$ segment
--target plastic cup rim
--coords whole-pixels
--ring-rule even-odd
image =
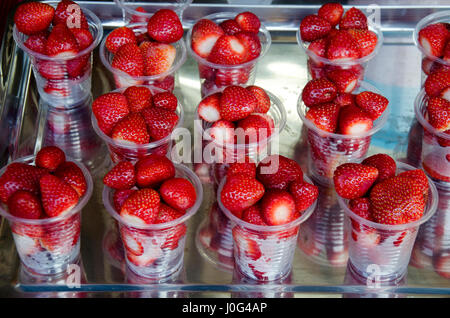
[[[141,12],[134,9],[130,6],[126,4],[128,2],[121,0],[114,0],[115,3],[123,10],[130,14],[131,14],[144,17],[149,17],[153,15],[155,13],[145,12]],[[187,8],[193,1],[194,0],[187,0],[182,3],[178,2],[173,2],[173,7],[175,7],[177,11],[178,10],[183,10]],[[167,7],[167,4],[172,2],[167,1],[169,2],[163,3],[165,4],[164,8],[170,8],[171,7]],[[155,4],[151,3],[151,4],[156,6],[158,5],[157,1]],[[143,5],[148,5],[149,3],[145,4]],[[135,4],[139,4],[137,3],[135,2]]]

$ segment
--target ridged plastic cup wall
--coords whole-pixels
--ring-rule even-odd
[[[125,24],[130,23],[138,23],[147,22],[154,13],[160,9],[169,9],[175,11],[179,17],[182,21],[183,11],[191,4],[193,0],[159,0],[150,2],[129,0],[114,0],[117,5],[122,9],[123,15],[123,19]],[[143,8],[145,12],[137,10],[139,8]]]

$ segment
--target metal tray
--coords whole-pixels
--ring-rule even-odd
[[[257,284],[246,281],[229,272],[220,270],[200,255],[195,245],[195,232],[199,224],[206,218],[213,199],[212,186],[205,185],[205,198],[200,211],[190,221],[183,268],[180,274],[172,281],[159,284],[134,277],[124,269],[124,265],[112,259],[101,247],[111,228],[112,220],[103,207],[101,197],[103,169],[98,168],[94,175],[95,183],[94,193],[83,214],[81,261],[82,277],[80,286],[67,285],[68,275],[37,277],[27,275],[20,265],[7,222],[2,220],[0,226],[0,295],[8,297],[218,297],[338,297],[344,296],[393,297],[437,295],[441,296],[450,295],[450,280],[440,277],[432,269],[418,269],[410,266],[406,282],[393,286],[386,286],[376,290],[348,279],[345,267],[333,267],[317,264],[297,249],[292,273],[288,281],[269,284]],[[370,153],[385,152],[399,159],[406,157],[407,135],[414,117],[413,100],[419,91],[421,80],[421,57],[412,40],[412,32],[416,23],[423,17],[437,10],[449,10],[450,6],[399,6],[379,5],[381,21],[384,36],[384,44],[377,56],[371,61],[366,72],[366,79],[388,97],[392,105],[390,118],[386,126],[374,136]],[[304,152],[301,122],[296,110],[296,103],[299,93],[307,81],[306,58],[296,43],[295,32],[302,18],[318,9],[319,5],[274,5],[252,7],[252,11],[262,18],[271,32],[273,43],[267,54],[258,65],[256,84],[269,90],[282,99],[288,116],[287,125],[281,135],[280,153],[295,158],[301,163]],[[12,15],[10,15],[1,50],[0,160],[0,167],[11,160],[33,152],[41,146],[45,115],[39,105],[39,99],[28,59],[14,43],[12,36]],[[182,96],[186,114],[185,126],[193,129],[194,110],[200,99],[200,86],[197,67],[193,59],[189,57],[178,73],[177,93]],[[122,12],[113,2],[79,1],[81,5],[95,12],[104,24],[105,33],[122,24]],[[184,13],[183,24],[188,29],[194,21],[208,14],[225,11],[241,12],[249,6],[193,3]],[[101,64],[96,49],[93,79],[93,98],[112,89],[111,77]]]

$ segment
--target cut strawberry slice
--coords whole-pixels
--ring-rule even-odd
[[[280,225],[288,223],[295,219],[294,218],[296,208],[294,198],[287,191],[277,190],[271,190],[265,194],[261,201],[261,211],[263,218],[268,225]]]
[[[339,115],[339,121],[338,125],[340,133],[346,135],[353,135],[357,136],[365,133],[369,131],[373,128],[373,121],[367,113],[361,109],[352,105],[350,105],[342,108]]]
[[[223,29],[216,24],[212,21],[207,19],[200,19],[194,26],[192,30],[191,42],[191,46],[194,52],[198,54],[200,57],[207,58],[216,42],[224,33]]]
[[[429,55],[439,57],[443,56],[445,46],[447,42],[449,35],[449,31],[444,23],[434,23],[436,24],[431,24],[425,27],[419,31],[418,37],[418,41],[422,47]]]
[[[198,113],[199,117],[208,122],[215,122],[221,119],[220,112],[220,101],[221,93],[216,93],[206,97],[202,100],[198,106]]]
[[[141,256],[144,252],[144,250],[142,242],[141,242],[139,233],[128,228],[124,226],[122,226],[120,232],[121,230],[122,241],[126,250],[127,253],[130,253],[136,256]]]

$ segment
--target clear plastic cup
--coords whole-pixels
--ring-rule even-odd
[[[429,178],[429,192],[427,202],[423,216],[419,220],[410,223],[395,225],[376,223],[365,219],[357,215],[348,208],[348,200],[338,196],[338,200],[340,205],[347,217],[349,239],[349,268],[354,274],[363,278],[372,277],[378,278],[379,282],[388,281],[400,281],[406,274],[412,251],[420,225],[428,221],[436,211],[438,200],[438,195],[436,187],[433,182]],[[397,173],[417,169],[417,168],[397,161]],[[375,239],[379,236],[380,240]]]
[[[172,10],[177,13],[181,21],[183,14],[184,10],[191,4],[193,0],[158,0],[150,2],[143,1],[125,0],[114,0],[117,5],[122,9],[123,15],[124,23],[128,23],[147,22],[153,14],[157,11],[161,9],[168,9]],[[135,9],[140,7],[146,11],[144,13]]]
[[[175,85],[175,79],[176,71],[183,65],[186,60],[186,48],[183,39],[171,44],[176,48],[176,56],[172,65],[167,71],[158,75],[148,76],[132,76],[123,71],[112,67],[112,62],[114,55],[106,49],[105,45],[107,37],[106,35],[99,46],[99,52],[100,58],[103,64],[113,75],[116,88],[125,88],[130,86],[143,85],[149,85],[173,92]],[[129,28],[137,35],[147,33],[147,23],[135,23],[126,25]]]
[[[189,31],[186,37],[186,44],[189,54],[197,61],[201,86],[201,96],[203,97],[209,95],[213,92],[222,89],[227,86],[232,85],[250,85],[254,84],[255,80],[256,69],[258,61],[262,59],[268,50],[271,44],[271,37],[269,32],[262,23],[258,34],[261,45],[261,52],[259,57],[255,59],[245,63],[237,65],[224,65],[212,63],[199,56],[192,50],[191,45],[192,27]],[[219,24],[225,20],[230,19],[234,19],[237,13],[233,12],[223,12],[209,15],[202,18],[211,20],[217,24]]]
[[[181,217],[173,221],[160,224],[148,224],[144,225],[131,223],[119,215],[113,206],[113,189],[105,186],[103,190],[103,204],[112,217],[118,221],[120,233],[125,250],[127,266],[138,275],[150,278],[162,278],[170,275],[179,270],[183,263],[184,251],[186,236],[187,221],[197,212],[202,202],[203,195],[203,191],[201,183],[197,176],[186,166],[175,164],[176,172],[176,177],[186,178],[192,183],[196,190],[197,198],[195,204]]]
[[[167,155],[171,151],[174,141],[171,136],[171,134],[159,140],[144,144],[137,144],[129,142],[115,140],[104,133],[98,126],[97,120],[93,112],[91,116],[92,126],[99,137],[105,142],[108,147],[111,158],[114,164],[124,160],[131,161],[135,161],[150,154],[154,154]],[[182,126],[184,119],[184,112],[183,105],[179,102],[180,98],[178,98],[178,105],[175,113],[179,116],[178,122],[174,130]],[[160,92],[164,92],[166,90],[151,86],[144,86],[150,89],[153,95]],[[123,93],[127,88],[120,88],[111,92]],[[140,87],[145,85],[136,85]]]
[[[93,41],[90,46],[77,53],[75,56],[53,57],[38,53],[27,48],[24,44],[28,36],[19,32],[14,24],[13,35],[15,41],[20,48],[27,53],[31,61],[38,91],[40,96],[50,104],[55,106],[64,105],[72,105],[86,99],[91,94],[92,54],[93,50],[97,47],[101,40],[103,35],[103,30],[102,23],[96,15],[86,8],[81,8],[86,17],[89,29],[93,37]],[[57,6],[58,2],[49,2],[53,7]]]
[[[390,104],[380,117],[374,121],[373,128],[361,135],[346,135],[335,133],[330,133],[319,128],[312,122],[306,118],[306,112],[307,108],[303,101],[300,93],[297,106],[298,113],[304,125],[307,125],[308,153],[308,167],[309,173],[314,180],[324,185],[330,185],[332,182],[332,177],[336,167],[346,162],[352,161],[365,156],[369,148],[371,140],[371,136],[377,132],[386,124],[388,117]],[[380,94],[376,88],[366,82],[360,82],[358,88],[352,93],[358,93],[364,91],[369,91]]]
[[[431,177],[436,184],[446,183],[450,183],[450,163],[448,159],[450,156],[450,134],[436,130],[426,119],[427,113],[427,107],[429,99],[423,88],[416,97],[414,108],[416,118],[423,128],[423,133],[421,153],[421,165],[429,177]]]
[[[369,25],[369,30],[373,31],[377,35],[378,39],[376,46],[372,52],[368,55],[358,59],[334,61],[317,55],[312,51],[308,49],[310,42],[303,41],[301,38],[300,29],[298,28],[296,33],[297,43],[307,56],[307,66],[309,79],[314,79],[326,77],[328,72],[338,69],[348,69],[358,73],[360,82],[364,79],[365,70],[370,60],[376,56],[382,45],[383,41],[383,34],[381,28],[375,25]]]
[[[233,252],[236,270],[240,271],[243,275],[251,279],[261,281],[271,281],[280,279],[286,276],[291,272],[300,226],[300,224],[308,219],[316,207],[317,200],[297,219],[287,224],[275,226],[267,226],[255,225],[244,221],[237,217],[224,207],[220,198],[222,189],[226,181],[226,177],[220,183],[217,196],[218,205],[231,223],[234,250]],[[304,176],[305,181],[312,183],[309,178]]]
[[[9,221],[18,254],[21,261],[28,271],[32,273],[48,275],[60,273],[66,270],[67,266],[72,263],[79,257],[80,248],[81,212],[91,197],[93,189],[93,182],[91,176],[84,165],[67,157],[66,161],[73,161],[82,171],[87,184],[87,188],[85,194],[80,198],[78,203],[69,211],[61,215],[49,218],[41,219],[26,219],[13,216],[8,212],[6,204],[0,203],[0,215],[4,217]],[[13,161],[28,164],[34,164],[34,160],[35,156],[28,156]],[[7,167],[4,167],[0,172],[1,176],[5,172]]]

